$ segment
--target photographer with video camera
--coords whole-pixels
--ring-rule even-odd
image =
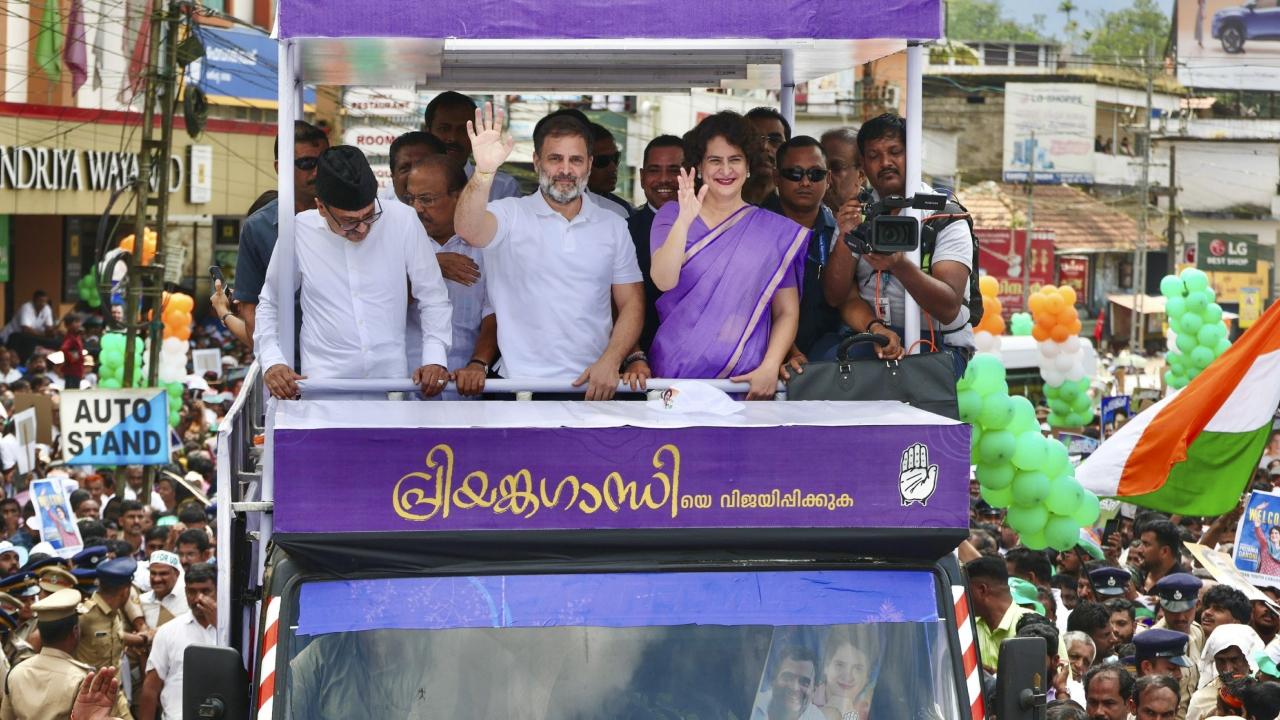
[[[922,342],[932,342],[937,351],[951,351],[956,378],[962,375],[974,348],[972,323],[980,316],[980,304],[976,313],[971,299],[982,300],[976,288],[977,249],[968,215],[956,201],[947,199],[922,182],[909,196],[906,187],[906,125],[902,117],[888,112],[865,123],[858,132],[857,142],[866,176],[872,188],[845,203],[837,213],[838,234],[845,242],[836,243],[822,286],[829,301],[840,300],[842,318],[853,331],[871,333],[887,338],[885,346],[860,344],[851,349],[850,358],[898,359],[912,349],[903,346],[906,294],[914,298],[921,311]],[[921,264],[913,263],[908,253],[918,245],[921,250]],[[911,218],[922,219],[918,235]]]

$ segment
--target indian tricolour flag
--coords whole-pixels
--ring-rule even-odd
[[[1182,390],[1142,412],[1109,439],[1076,470],[1082,486],[1100,496],[1117,497],[1140,506],[1171,513],[1200,516],[1222,514],[1234,508],[1260,459],[1280,401],[1280,303],[1276,303],[1228,350]]]

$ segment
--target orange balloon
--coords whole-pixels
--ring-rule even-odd
[[[183,312],[190,313],[194,307],[194,300],[189,295],[178,293],[172,296],[170,300],[170,306]]]
[[[1041,342],[1048,340],[1051,336],[1050,331],[1045,328],[1041,325],[1037,324],[1032,329],[1032,336],[1036,341]]]
[[[1006,324],[1004,320],[1001,316],[997,315],[993,320],[993,324],[994,328],[991,332],[996,335],[1004,335],[1006,328]]]
[[[1059,324],[1069,324],[1079,318],[1073,306],[1067,306],[1060,312],[1056,314],[1055,318]]]
[[[1065,303],[1070,306],[1074,306],[1078,299],[1076,291],[1071,286],[1061,286],[1059,289],[1060,294],[1062,295]]]
[[[1053,330],[1051,331],[1050,336],[1053,341],[1058,343],[1065,342],[1072,334],[1066,326],[1060,324],[1054,326]]]
[[[999,284],[995,278],[989,275],[980,276],[979,285],[980,292],[983,297],[994,297],[998,294]]]
[[[1074,322],[1067,326],[1071,335],[1078,335],[1082,329],[1082,325],[1081,321],[1077,318]]]
[[[1065,306],[1062,296],[1056,293],[1046,296],[1044,310],[1053,315],[1059,314]]]
[[[1029,298],[1029,305],[1033,315],[1037,315],[1044,310],[1045,297],[1038,293],[1036,294],[1032,294]]]

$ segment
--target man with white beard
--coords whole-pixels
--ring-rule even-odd
[[[625,221],[584,193],[592,165],[590,129],[577,118],[560,113],[547,118],[535,128],[533,162],[539,178],[539,193],[486,203],[497,168],[507,159],[515,143],[502,132],[503,113],[487,104],[468,127],[476,169],[459,199],[454,221],[455,232],[469,244],[483,249],[490,301],[496,313],[502,360],[498,371],[507,378],[561,379],[585,388],[586,399],[609,400],[614,394],[625,358],[638,339],[644,316],[643,280]],[[617,307],[617,320],[613,320],[612,305]]]

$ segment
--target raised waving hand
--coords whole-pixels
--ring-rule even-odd
[[[468,121],[467,129],[471,142],[476,171],[487,173],[494,173],[508,157],[514,148],[514,141],[509,134],[504,134],[502,130],[505,116],[501,109],[495,109],[491,102],[486,102],[481,108],[477,108],[474,121]]]

